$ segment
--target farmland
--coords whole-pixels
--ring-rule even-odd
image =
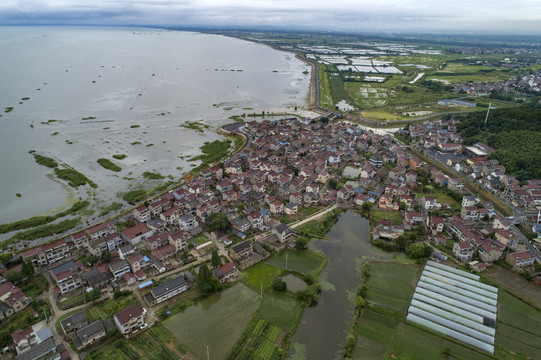
[[[179,313],[170,317],[164,322],[164,326],[184,345],[200,358],[206,358],[208,344],[211,358],[223,359],[242,333],[257,310],[260,302],[259,294],[255,293],[243,284],[237,284],[219,294],[213,295],[186,309],[183,313]]]
[[[279,327],[285,331],[292,333],[295,329],[296,325],[296,320],[302,315],[302,307],[299,301],[290,295],[276,292],[270,292],[264,294],[262,303],[257,313],[258,317],[267,321]]]
[[[267,290],[271,285],[274,280],[281,274],[283,270],[272,266],[270,266],[265,263],[259,263],[253,266],[252,266],[243,272],[243,283],[255,291],[259,292],[262,286],[263,291]]]
[[[160,360],[193,359],[193,357],[168,331],[158,324],[154,326],[147,331],[137,336],[128,342],[123,340],[109,341],[101,347],[90,352],[85,358],[91,360],[99,359],[110,360],[116,359],[125,360],[137,359]]]
[[[272,258],[267,261],[267,264],[286,270],[298,272],[305,275],[317,275],[322,270],[326,263],[326,260],[324,256],[314,251],[295,251],[287,250]]]
[[[366,299],[371,304],[377,306],[381,306],[395,310],[399,312],[404,312],[409,305],[419,273],[419,269],[417,266],[392,263],[383,263],[373,262],[370,267],[370,276],[368,280],[368,290]]]

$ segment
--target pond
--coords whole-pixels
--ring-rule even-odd
[[[291,291],[292,292],[302,291],[306,289],[308,285],[305,281],[298,277],[292,274],[287,275],[280,278],[285,282],[287,286],[287,290]]]
[[[368,220],[353,212],[347,212],[340,217],[338,222],[334,225],[328,234],[330,240],[318,240],[310,243],[310,248],[321,252],[327,257],[328,263],[320,276],[322,290],[317,305],[306,309],[293,340],[289,355],[289,359],[321,359],[326,360],[338,358],[342,358],[347,334],[354,320],[354,307],[355,291],[362,278],[362,266],[366,261],[375,260],[388,260],[392,258],[392,254],[388,254],[370,244],[369,239],[369,225]]]

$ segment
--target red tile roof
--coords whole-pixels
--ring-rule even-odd
[[[137,305],[133,305],[113,315],[118,320],[121,325],[123,325],[127,323],[132,319],[140,317],[143,313],[144,309],[141,307]]]

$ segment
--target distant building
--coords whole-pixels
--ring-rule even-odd
[[[476,107],[476,103],[472,102],[465,101],[457,99],[443,99],[439,101],[438,100],[438,105],[446,106],[455,105],[463,106],[468,107]]]

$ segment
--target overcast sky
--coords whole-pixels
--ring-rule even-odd
[[[0,24],[77,24],[189,26],[193,25],[214,26],[274,26],[290,28],[308,27],[318,30],[429,32],[487,32],[525,34],[541,34],[541,0],[264,0],[0,0]]]

